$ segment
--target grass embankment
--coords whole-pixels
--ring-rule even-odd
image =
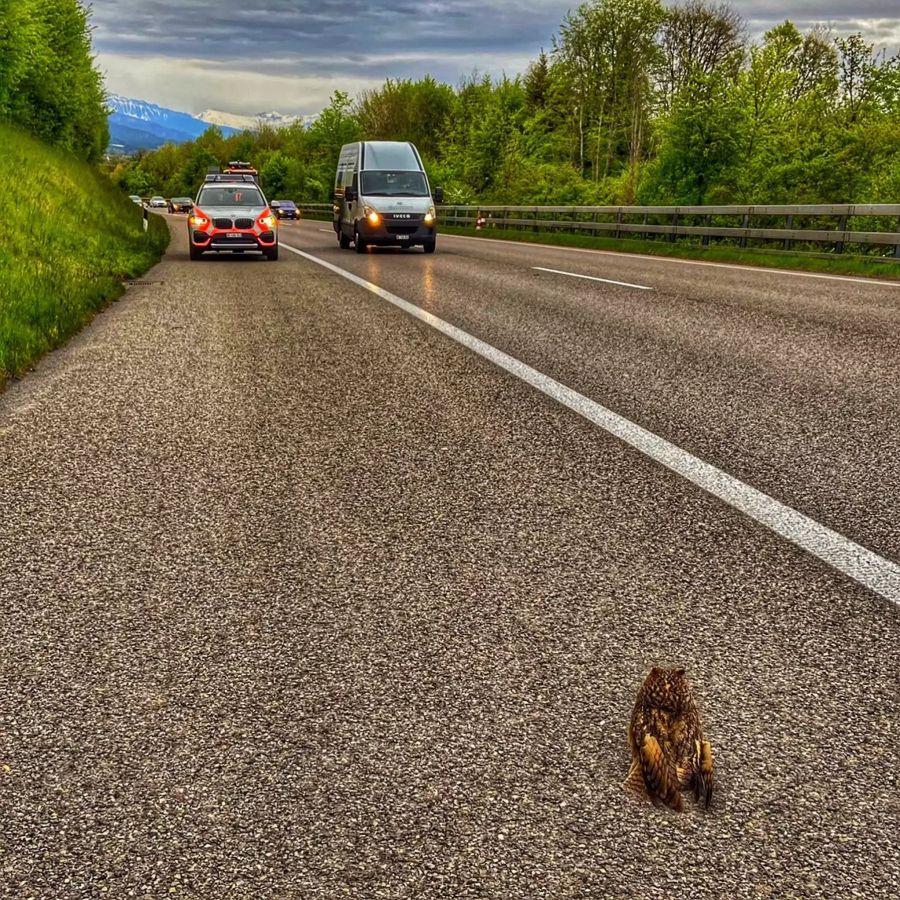
[[[0,125],[0,166],[2,170],[0,197],[0,389],[8,378],[23,374],[43,353],[61,344],[90,320],[95,313],[123,293],[123,280],[139,276],[158,260],[168,243],[169,233],[164,219],[151,215],[149,232],[143,231],[142,210],[119,191],[101,172],[12,128]]]
[[[742,249],[738,247],[719,244],[705,248],[697,244],[682,242],[676,243],[648,240],[619,239],[558,232],[529,232],[517,230],[481,229],[453,227],[442,224],[439,230],[448,234],[602,250],[767,267],[850,275],[872,276],[890,279],[900,279],[900,259],[781,251],[755,248]]]

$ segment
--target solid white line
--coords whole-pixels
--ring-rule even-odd
[[[496,348],[371,282],[296,248],[281,244],[286,249],[342,277],[387,301],[476,353],[572,410],[655,461],[720,499],[884,598],[900,605],[900,566],[882,557],[695,456]]]
[[[645,290],[652,290],[652,287],[603,278],[536,266],[532,266],[533,270],[556,274],[587,280],[606,283],[621,286]]]
[[[598,254],[623,258],[641,259],[659,262],[730,269],[751,272],[758,274],[785,275],[806,278],[832,280],[853,283],[900,288],[900,282],[885,280],[873,277],[866,278],[805,272],[787,269],[674,258],[659,255],[623,252],[589,248],[582,248],[532,242],[497,239],[443,233],[441,239],[479,241],[528,248],[537,248],[577,253]]]

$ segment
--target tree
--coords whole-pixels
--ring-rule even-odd
[[[660,37],[663,61],[660,77],[661,99],[664,109],[670,109],[679,93],[694,74],[709,75],[715,71],[736,77],[744,57],[745,25],[740,15],[725,3],[712,4],[704,0],[688,0],[686,4],[668,9]]]
[[[68,149],[83,160],[99,162],[108,143],[107,114],[101,76],[94,63],[90,37],[89,12],[76,0],[0,0],[0,118],[23,126],[49,143]]]
[[[595,181],[607,177],[621,164],[634,168],[645,150],[647,121],[653,105],[653,71],[658,67],[661,52],[656,38],[666,16],[660,0],[596,0],[593,4],[585,4],[566,18],[554,47],[554,56],[560,64],[562,79],[572,99],[570,120],[577,133],[577,162],[583,170],[588,164]]]
[[[266,193],[271,197],[279,197],[286,194],[286,185],[289,169],[288,160],[279,150],[270,156],[260,174],[261,184]]]

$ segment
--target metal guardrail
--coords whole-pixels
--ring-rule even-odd
[[[796,245],[828,245],[834,253],[892,247],[894,257],[900,258],[900,204],[840,204],[834,205],[606,206],[473,206],[441,205],[438,219],[449,226],[480,227],[537,232],[564,232],[616,237],[636,237],[646,240],[663,238],[673,242],[679,239],[700,237],[701,246],[708,246],[713,238],[728,240],[743,248],[778,243],[783,250],[798,249]],[[318,218],[331,218],[332,205],[327,203],[298,204],[303,214]]]

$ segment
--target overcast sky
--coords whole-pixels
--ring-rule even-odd
[[[569,0],[276,0],[92,0],[94,37],[100,67],[105,71],[109,91],[197,114],[210,107],[244,115],[276,110],[286,114],[318,113],[336,88],[355,94],[390,77],[420,77],[428,74],[453,84],[474,70],[493,74],[521,72],[551,40],[568,10],[579,5]],[[897,0],[736,0],[732,4],[746,19],[752,36],[789,17],[802,29],[817,23],[829,24],[837,32],[862,31],[870,41],[886,46],[893,52],[900,48],[900,11]]]

